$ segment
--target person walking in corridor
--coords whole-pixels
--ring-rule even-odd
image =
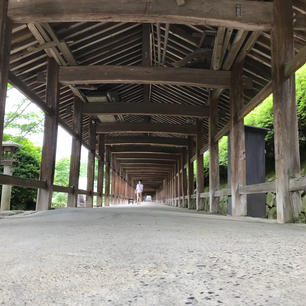
[[[143,185],[141,180],[139,180],[137,185],[136,186],[136,191],[135,189],[137,196],[137,203],[142,202],[142,201]]]

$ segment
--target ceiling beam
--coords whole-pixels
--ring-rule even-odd
[[[142,153],[115,153],[115,159],[120,161],[121,160],[131,160],[135,159],[142,160],[148,159],[155,160],[174,161],[176,160],[176,156],[171,153],[168,154],[170,155],[164,154],[153,154],[144,152]]]
[[[272,26],[272,2],[233,0],[197,0],[187,1],[185,5],[181,6],[177,6],[174,0],[155,0],[151,2],[135,0],[123,1],[115,0],[111,1],[107,0],[93,0],[89,1],[77,0],[72,1],[52,0],[10,0],[8,14],[11,19],[16,23],[47,22],[130,22],[153,23],[162,23],[185,24],[220,26],[250,30],[269,30]]]
[[[150,84],[171,85],[192,86],[214,88],[229,88],[230,86],[231,73],[228,71],[217,71],[204,69],[188,68],[151,67],[135,66],[96,65],[92,65],[88,66],[61,66],[59,72],[59,82],[66,85],[93,84],[113,83],[136,84]]]
[[[167,134],[188,135],[196,135],[197,131],[196,126],[190,125],[167,124],[161,123],[155,124],[143,122],[145,123],[116,122],[115,122],[113,123],[101,123],[97,125],[96,132],[98,134],[105,134],[113,132],[114,133],[126,134],[135,133],[156,133]]]
[[[145,145],[138,146],[134,145],[131,145],[127,146],[119,146],[111,147],[111,153],[127,153],[131,154],[138,153],[142,153],[146,154],[147,153],[152,154],[167,155],[170,153],[173,155],[181,154],[184,151],[180,148],[172,148],[161,146],[162,147]]]
[[[92,103],[86,103],[82,105],[82,113],[89,115],[98,115],[102,114],[113,115],[160,115],[174,116],[191,117],[199,118],[208,117],[208,107],[204,105],[198,106],[175,104],[149,103],[126,103],[122,102],[118,103],[113,103],[96,102]]]
[[[121,161],[120,160],[119,165],[124,167],[126,165],[135,164],[140,165],[138,164],[145,165],[149,164],[152,165],[161,165],[159,166],[163,167],[163,165],[173,166],[174,163],[176,163],[176,161],[170,161],[152,160],[139,160],[136,159],[132,160],[127,160]]]
[[[163,137],[151,137],[153,136],[141,137],[130,136],[112,137],[109,136],[105,138],[105,144],[108,145],[127,145],[131,144],[140,145],[146,144],[153,145],[161,145],[169,147],[169,146],[176,147],[187,147],[188,145],[188,140],[183,138]]]

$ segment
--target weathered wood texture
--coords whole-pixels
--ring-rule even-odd
[[[204,202],[200,197],[200,192],[201,194],[204,190],[204,167],[203,154],[201,154],[201,148],[200,144],[201,140],[201,135],[202,131],[200,121],[198,121],[197,125],[196,146],[196,163],[197,167],[196,180],[197,193],[196,202],[196,209],[199,210],[203,210],[204,208]]]
[[[32,179],[22,178],[8,175],[0,174],[0,185],[4,185],[3,184],[15,186],[30,188],[34,189],[43,188],[47,188],[47,184],[45,181],[41,181]]]
[[[239,184],[244,185],[246,184],[246,168],[245,145],[245,141],[244,124],[243,119],[238,119],[238,114],[243,104],[243,92],[241,75],[242,73],[242,68],[241,64],[236,64],[232,72],[232,83],[230,95],[231,99],[230,103],[231,109],[230,143],[230,152],[231,174],[231,183],[232,205],[232,216],[243,216],[247,214],[246,196],[239,194]]]
[[[81,131],[81,118],[82,116],[80,110],[82,101],[79,98],[75,97],[73,107],[73,129],[76,134],[72,138],[71,154],[70,165],[69,182],[69,186],[73,188],[73,193],[68,195],[68,200],[67,207],[77,207],[77,203],[78,195],[77,193],[79,181],[80,166],[81,148],[81,143],[80,139]]]
[[[93,207],[93,193],[94,189],[95,167],[95,160],[96,140],[96,124],[93,120],[92,122],[91,120],[89,133],[90,141],[90,150],[88,150],[88,154],[87,173],[87,190],[89,193],[86,197],[86,207]]]
[[[108,145],[127,145],[132,144],[139,145],[143,144],[156,145],[162,145],[166,147],[186,147],[188,146],[188,142],[187,140],[183,138],[163,137],[158,137],[146,136],[148,137],[140,136],[108,136],[105,140],[105,144]]]
[[[101,1],[94,0],[85,2],[80,0],[72,2],[68,1],[64,3],[60,0],[37,0],[27,1],[11,0],[9,7],[9,16],[16,22],[24,23],[39,22],[85,22],[89,21],[104,22],[130,22],[187,24],[221,26],[227,26],[233,28],[241,28],[249,30],[267,30],[271,28],[272,22],[272,4],[268,2],[221,0],[217,1],[211,0],[199,0],[187,1],[185,5],[177,7],[174,1],[166,0],[155,0],[149,3],[135,0],[133,1],[109,1],[105,0]]]
[[[193,194],[194,190],[194,172],[193,163],[191,159],[192,155],[192,146],[193,142],[191,137],[188,138],[189,142],[187,153],[187,164],[188,172],[187,189],[188,203],[188,207],[189,209],[193,209],[195,208],[192,202],[191,195]]]
[[[46,181],[47,185],[47,189],[39,189],[37,197],[36,210],[47,210],[51,208],[52,196],[53,191],[52,188],[54,177],[55,164],[57,141],[57,132],[58,126],[57,121],[57,117],[59,94],[58,71],[58,66],[54,59],[48,58],[47,83],[47,90],[46,101],[49,108],[53,110],[53,114],[45,113],[44,134],[44,138],[43,142],[41,163],[40,174],[40,180]]]
[[[274,23],[272,34],[272,80],[274,104],[274,125],[275,161],[276,181],[277,203],[277,219],[279,223],[289,222],[295,219],[298,215],[301,208],[301,203],[300,194],[296,192],[289,193],[289,178],[299,177],[300,173],[299,143],[298,136],[298,126],[296,108],[295,83],[295,78],[293,74],[288,78],[286,78],[284,68],[286,63],[294,57],[292,17],[292,0],[285,1],[275,0],[273,9]]]
[[[132,66],[114,66],[110,65],[104,66],[93,65],[91,66],[69,66],[61,67],[60,72],[60,82],[67,85],[80,84],[122,83],[129,84],[137,83],[138,84],[153,84],[170,85],[193,86],[217,88],[229,88],[230,84],[230,73],[227,71],[217,71],[200,69],[186,68],[172,68],[154,67]]]
[[[97,191],[99,195],[97,198],[97,206],[100,207],[102,206],[102,200],[103,186],[104,178],[105,152],[105,146],[104,135],[99,135],[99,144],[98,151],[99,155],[98,166],[97,188]]]
[[[82,109],[82,113],[90,115],[97,115],[101,114],[114,115],[161,115],[173,116],[192,117],[200,118],[203,117],[208,117],[208,107],[204,106],[198,106],[175,104],[170,104],[150,103],[146,104],[134,103],[126,103],[122,102],[114,104],[110,103],[98,102],[90,103],[83,104]]]
[[[219,161],[219,154],[218,141],[215,141],[215,137],[217,130],[218,115],[217,110],[218,101],[210,97],[210,105],[209,128],[209,184],[210,198],[209,203],[211,213],[219,213],[219,198],[214,196],[214,192],[219,189],[220,185]]]
[[[125,134],[138,133],[161,133],[168,134],[189,135],[195,135],[197,131],[196,127],[188,125],[168,124],[162,123],[158,124],[150,123],[141,123],[119,122],[113,123],[101,123],[97,125],[97,134],[107,134],[112,132],[117,133]]]
[[[110,151],[109,147],[106,147],[105,152],[105,206],[109,206],[110,204]]]
[[[7,90],[8,75],[9,65],[9,57],[11,41],[11,22],[7,16],[8,0],[2,0],[0,3],[0,156],[2,156],[2,141],[4,124],[5,106]]]

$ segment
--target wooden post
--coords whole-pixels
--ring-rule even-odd
[[[210,106],[209,123],[209,183],[210,197],[209,201],[210,213],[219,213],[219,197],[214,197],[214,192],[219,189],[220,184],[219,163],[219,156],[218,141],[215,141],[215,136],[217,132],[217,126],[218,116],[217,107],[218,101],[210,96],[209,102]]]
[[[293,17],[292,0],[283,1],[281,0],[274,0],[273,5],[273,14],[274,20],[272,32],[272,81],[274,105],[274,124],[275,160],[276,182],[277,218],[278,222],[283,223],[293,221],[297,218],[301,208],[301,200],[299,192],[289,192],[289,180],[300,176],[299,140],[298,137],[298,124],[296,108],[296,98],[295,77],[293,74],[288,78],[285,77],[284,66],[294,57],[293,28]]]
[[[9,64],[9,57],[11,41],[11,21],[7,16],[8,4],[8,0],[1,0],[0,3],[0,156],[2,156],[2,144],[4,123],[5,107],[7,91],[8,76]]]
[[[203,153],[202,155],[200,151],[201,149],[201,140],[200,142],[202,131],[201,126],[201,122],[202,121],[198,120],[197,125],[196,146],[196,155],[197,163],[196,184],[197,188],[196,201],[196,210],[203,210],[204,208],[204,202],[203,198],[200,198],[200,193],[204,192],[204,172]]]
[[[114,202],[116,202],[115,198],[116,180],[116,175],[114,161],[114,156],[115,155],[111,154],[111,203],[113,204],[117,204]]]
[[[180,160],[181,180],[181,207],[184,208],[185,206],[185,188],[186,182],[184,162],[184,153],[186,152],[182,152],[180,156]]]
[[[187,158],[188,176],[187,186],[188,204],[188,209],[194,209],[193,205],[192,204],[191,195],[193,194],[194,190],[194,175],[193,162],[191,161],[192,155],[192,137],[189,137],[189,140],[187,154]]]
[[[41,163],[40,174],[40,180],[46,181],[47,185],[47,189],[38,189],[37,201],[36,206],[36,210],[47,210],[51,208],[53,189],[52,185],[53,185],[55,165],[56,152],[57,140],[57,132],[58,126],[57,119],[57,115],[59,96],[58,70],[58,66],[56,62],[53,58],[48,58],[47,78],[46,101],[47,104],[50,109],[50,113],[45,113],[44,132],[44,138],[43,143]]]
[[[180,207],[181,207],[181,202],[182,188],[181,188],[182,186],[181,177],[182,179],[180,171],[181,169],[181,164],[180,155],[177,159],[177,172],[176,176],[177,180],[177,198],[178,196],[177,205],[175,206]]]
[[[86,207],[93,207],[93,194],[94,190],[95,166],[95,161],[96,141],[96,123],[93,121],[90,122],[89,131],[89,138],[90,136],[89,143],[88,157],[87,172],[87,192],[89,192],[90,193],[86,195]]]
[[[232,206],[232,216],[243,216],[247,214],[246,196],[239,193],[239,184],[244,185],[246,184],[246,167],[245,144],[245,140],[244,123],[243,119],[239,119],[238,115],[243,105],[242,71],[242,64],[237,64],[233,66],[232,75],[232,82],[230,91],[231,107],[231,112],[230,143],[230,154],[231,176],[231,184]]]
[[[105,164],[106,162],[105,169],[105,206],[109,206],[110,204],[110,150],[108,146],[106,148]]]
[[[81,143],[80,139],[81,135],[81,105],[82,101],[77,97],[74,98],[73,121],[73,129],[75,133],[72,139],[71,155],[70,164],[69,182],[69,186],[73,188],[73,192],[68,194],[68,200],[67,207],[77,207],[78,193],[77,194],[78,189],[79,179],[80,165],[81,147]]]
[[[129,174],[125,173],[125,182],[124,193],[125,199],[127,202],[128,204],[128,199],[130,198],[128,192],[128,187],[129,189],[128,182],[128,175]]]
[[[97,191],[99,194],[99,196],[97,198],[97,206],[100,207],[102,206],[102,196],[103,190],[104,172],[104,155],[105,151],[104,138],[104,134],[100,134],[99,137],[99,155],[98,168],[97,187]]]

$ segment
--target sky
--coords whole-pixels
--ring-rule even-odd
[[[70,157],[71,149],[72,138],[68,132],[59,125],[58,132],[57,147],[56,156],[56,160],[66,157]],[[6,104],[6,112],[10,112],[10,111],[14,110],[14,105],[22,101],[25,97],[15,88],[8,89]],[[31,140],[34,144],[38,146],[42,146],[43,142],[43,132],[38,134],[33,134],[27,135],[27,138]],[[41,112],[40,108],[33,103],[32,102],[28,109],[28,111],[34,112],[39,114]],[[82,146],[81,159],[82,163],[87,161],[87,156],[88,150]],[[10,130],[6,131],[13,135],[17,135],[16,130]]]

